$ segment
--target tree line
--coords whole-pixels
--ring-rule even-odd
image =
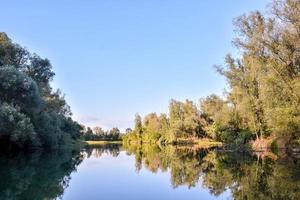
[[[52,69],[52,65],[48,59],[42,58],[36,54],[30,52],[25,48],[15,43],[4,33],[0,31],[0,147],[6,149],[20,149],[43,148],[53,149],[70,146],[80,137],[81,126],[71,118],[71,111],[60,90],[54,90],[50,84],[55,74]]]
[[[277,136],[286,136],[292,139],[299,139],[300,128],[300,0],[274,0],[266,14],[256,11],[239,17],[234,21],[237,35],[233,42],[239,53],[236,57],[227,54],[224,66],[217,66],[217,71],[227,79],[228,87],[225,97],[214,95],[201,99],[198,105],[191,101],[187,100],[183,102],[171,100],[168,114],[162,114],[150,113],[142,119],[140,115],[136,116],[134,130],[127,130],[128,134],[124,138],[124,142],[169,143],[177,143],[180,139],[206,137],[232,144],[244,144],[253,139],[258,139],[272,135]],[[46,148],[53,149],[73,145],[82,133],[82,127],[76,122],[72,120],[70,108],[59,90],[54,91],[50,84],[55,74],[52,69],[50,61],[30,52],[23,47],[15,43],[4,33],[0,33],[0,146],[6,149],[15,148]],[[110,134],[109,138],[115,138],[117,134],[114,129],[113,133],[101,133],[96,137],[103,138]],[[85,134],[92,136],[97,135]]]
[[[90,127],[84,128],[83,132],[82,130],[83,139],[86,141],[112,141],[121,140],[121,133],[119,129],[117,128],[113,128],[109,130],[104,130],[100,127],[97,126],[92,129]]]
[[[234,20],[235,30],[237,35],[233,43],[238,52],[238,56],[227,55],[223,66],[216,66],[218,72],[227,79],[228,87],[224,98],[213,94],[200,100],[198,105],[188,100],[182,102],[171,100],[168,114],[162,114],[150,113],[143,118],[136,114],[134,130],[124,138],[126,142],[167,143],[172,143],[181,138],[206,137],[232,144],[244,144],[253,139],[258,139],[272,135],[276,137],[286,136],[291,139],[297,139],[300,135],[300,0],[274,0],[270,6],[267,14],[257,11],[239,17]]]

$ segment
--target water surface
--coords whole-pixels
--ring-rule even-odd
[[[122,147],[118,145],[108,145],[95,148],[90,148],[80,152],[57,152],[26,155],[23,154],[0,156],[0,173],[1,177],[0,188],[0,199],[20,199],[24,200],[43,199],[52,199],[75,200],[87,199],[91,200],[98,199],[132,199],[173,199],[255,199],[300,199],[300,161],[295,156],[285,155],[238,153],[228,153],[212,149],[196,149],[184,147],[161,147],[153,145]]]

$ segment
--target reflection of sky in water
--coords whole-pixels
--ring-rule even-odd
[[[143,167],[137,174],[135,167],[135,160],[133,156],[128,156],[123,150],[118,157],[114,157],[104,152],[100,157],[95,157],[94,153],[90,158],[86,158],[78,167],[77,172],[73,172],[69,187],[65,190],[63,198],[65,200],[69,200],[84,199],[88,200],[101,199],[124,199],[128,200],[143,199],[171,199],[173,200],[180,199],[230,199],[230,192],[228,190],[217,197],[210,194],[209,191],[201,186],[201,180],[196,186],[189,189],[187,186],[179,186],[175,190],[171,184],[170,173],[158,171],[157,173],[153,173]]]

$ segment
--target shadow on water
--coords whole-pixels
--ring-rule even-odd
[[[60,152],[42,153],[22,154],[0,155],[0,175],[1,179],[0,184],[0,199],[19,200],[32,200],[55,199],[63,195],[65,187],[68,187],[71,172],[75,171],[77,166],[82,162],[83,157],[79,152],[75,153],[70,151],[58,151]]]

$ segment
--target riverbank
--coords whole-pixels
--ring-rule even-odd
[[[132,146],[149,145],[168,146],[168,145],[173,146],[179,146],[181,147],[186,146],[190,148],[203,149],[215,147],[222,147],[224,143],[207,138],[201,138],[191,137],[189,138],[179,138],[175,141],[168,143],[159,141],[155,143],[141,140],[123,140],[123,144],[124,144],[127,146]]]
[[[253,151],[275,151],[275,152],[279,150],[286,150],[299,151],[300,145],[299,140],[292,139],[291,137],[287,136],[275,137],[277,136],[271,136],[264,138],[260,138],[255,140],[251,142],[251,146]]]
[[[220,142],[207,138],[194,138],[182,139],[182,138],[177,140],[176,144],[181,145],[193,145],[205,148],[216,147],[220,147],[224,145],[222,144],[224,143]]]
[[[98,145],[113,144],[122,144],[122,141],[120,140],[116,141],[85,141],[87,145]]]

